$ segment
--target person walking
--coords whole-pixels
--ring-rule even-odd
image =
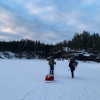
[[[78,64],[78,61],[77,63],[73,57],[71,60],[70,58],[70,62],[69,65],[72,77],[73,79],[74,77],[74,71]]]
[[[50,74],[53,75],[54,75],[54,63],[56,66],[56,62],[55,62],[53,57],[51,56],[48,63],[50,67]]]

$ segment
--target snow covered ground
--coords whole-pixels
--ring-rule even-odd
[[[75,78],[73,79],[71,78],[71,74],[69,70],[68,64],[68,60],[60,61],[56,61],[55,72],[55,78],[53,83],[45,83],[44,78],[45,80],[45,77],[48,73],[49,68],[48,63],[46,60],[35,60],[37,59],[31,60],[22,60],[14,59],[10,60],[4,59],[6,60],[0,60],[0,100],[100,100],[100,64],[95,62],[84,62],[78,61],[78,63],[79,63],[77,68],[75,71]]]

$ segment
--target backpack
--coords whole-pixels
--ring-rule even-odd
[[[73,65],[71,66],[74,66],[76,69],[77,65],[75,62],[71,64]]]
[[[69,63],[69,67],[76,68],[78,64],[79,63],[74,60],[71,60],[70,65]]]
[[[53,58],[50,58],[50,65],[54,64],[53,63]]]

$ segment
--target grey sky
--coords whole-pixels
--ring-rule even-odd
[[[56,43],[62,41],[66,39],[67,40],[71,39],[76,32],[80,34],[81,33],[85,30],[92,34],[95,32],[100,34],[100,30],[99,26],[100,22],[100,1],[98,0],[1,0],[0,3],[0,41],[9,41],[25,39],[38,40],[45,43]]]

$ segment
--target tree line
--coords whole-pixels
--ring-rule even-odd
[[[34,41],[27,39],[23,40],[25,39],[23,39],[19,41],[14,41],[16,40],[7,42],[3,41],[0,41],[0,51],[2,52],[7,51],[11,51],[9,52],[15,53],[21,57],[23,53],[28,54],[28,56],[31,55],[34,57],[35,57],[35,54],[39,55],[39,57],[44,57],[45,59],[48,55],[50,50],[53,46],[51,43],[51,45],[43,43],[42,43],[39,41]]]
[[[68,41],[66,40],[63,41],[55,44],[56,45],[50,44],[41,43],[40,41],[35,41],[27,39],[23,39],[19,41],[14,41],[16,40],[7,42],[3,41],[0,41],[0,51],[2,52],[9,51],[13,53],[16,53],[16,57],[21,58],[24,56],[22,55],[27,55],[27,58],[30,59],[35,57],[35,55],[38,55],[40,59],[41,58],[46,58],[50,56],[54,53],[56,54],[58,54],[56,53],[60,51],[60,55],[56,55],[56,57],[58,57],[62,55],[63,54],[68,54],[63,48],[63,47],[67,47],[73,49],[77,51],[78,50],[82,50],[84,49],[86,51],[95,52],[99,53],[100,51],[100,35],[97,33],[91,34],[87,31],[83,31],[83,33],[79,34],[80,33],[75,33],[72,39]]]
[[[86,51],[99,52],[100,52],[100,35],[97,33],[90,34],[88,31],[83,31],[83,33],[79,34],[80,33],[75,33],[75,34],[72,39],[73,40],[68,41],[67,45],[68,47],[73,49],[76,50],[83,50],[84,49]]]

